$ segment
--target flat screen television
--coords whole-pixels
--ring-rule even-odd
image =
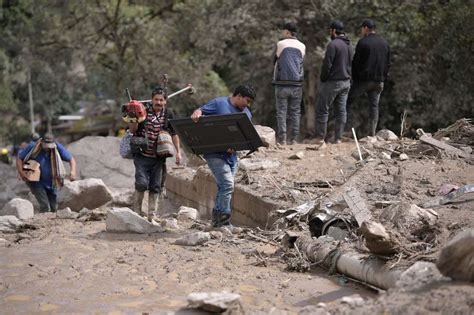
[[[227,151],[230,148],[239,151],[245,150],[254,151],[263,144],[251,121],[245,113],[235,113],[233,114],[206,116],[201,116],[198,122],[191,121],[191,118],[182,118],[170,120],[171,125],[179,136],[181,141],[190,148],[193,153],[198,154],[202,154]]]

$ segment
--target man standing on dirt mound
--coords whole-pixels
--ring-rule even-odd
[[[133,155],[133,159],[135,167],[135,190],[133,206],[133,210],[143,217],[142,205],[145,191],[148,190],[148,209],[147,216],[149,221],[151,222],[156,211],[157,197],[162,191],[162,182],[163,173],[165,169],[166,157],[160,156],[157,150],[159,132],[164,130],[170,132],[175,151],[176,164],[181,164],[181,155],[179,138],[172,128],[169,120],[174,118],[173,112],[166,107],[167,99],[167,93],[165,88],[161,87],[157,87],[152,92],[152,103],[151,107],[147,109],[145,120],[139,123],[138,122],[128,123],[129,130],[135,137],[145,140],[139,149]]]
[[[375,135],[379,117],[379,100],[384,87],[384,81],[387,79],[390,65],[390,49],[387,41],[375,33],[376,26],[374,21],[367,19],[361,23],[361,34],[363,37],[357,44],[352,64],[353,82],[349,93],[347,102],[348,118],[347,130],[351,128],[353,123],[352,111],[351,106],[355,99],[365,93],[367,94],[369,101],[369,115],[368,128],[370,137]]]
[[[70,174],[69,179],[73,182],[76,178],[76,161],[69,151],[64,148],[60,143],[55,142],[53,134],[47,133],[44,137],[32,142],[24,149],[19,152],[17,157],[16,164],[18,173],[21,179],[25,181],[38,202],[40,207],[40,212],[56,212],[57,208],[57,189],[63,185],[63,180],[66,174],[62,161],[67,161],[70,165]]]
[[[353,51],[350,41],[345,35],[343,22],[336,20],[331,23],[329,27],[329,32],[331,40],[327,47],[323,63],[320,77],[321,83],[319,88],[318,99],[316,107],[316,134],[317,140],[324,148],[327,129],[327,125],[329,113],[329,109],[334,103],[335,123],[335,143],[340,143],[346,122],[346,103],[350,87],[351,71],[351,66]]]
[[[305,54],[305,45],[296,38],[298,30],[296,24],[292,22],[288,22],[282,26],[283,39],[278,42],[273,55],[274,71],[272,83],[275,87],[277,126],[276,140],[280,144],[295,144],[299,135],[301,108],[301,103],[303,92],[302,88],[304,75],[303,65]],[[287,133],[287,115],[291,128]]]
[[[204,157],[216,181],[217,187],[217,192],[214,207],[212,211],[212,223],[213,227],[219,227],[226,226],[232,228],[230,221],[231,217],[231,201],[234,188],[234,178],[237,170],[238,162],[237,155],[234,149],[230,148],[225,152],[217,152],[205,154]],[[248,108],[256,96],[254,88],[250,84],[240,85],[236,88],[231,96],[225,96],[216,98],[192,112],[191,119],[196,123],[202,115],[220,115],[243,112],[251,119],[252,115]]]

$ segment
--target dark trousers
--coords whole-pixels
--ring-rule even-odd
[[[331,81],[321,82],[319,89],[317,105],[316,106],[316,137],[320,139],[324,140],[326,136],[329,111],[330,106],[334,104],[335,118],[335,140],[340,140],[343,132],[346,121],[346,103],[350,86],[350,80],[340,80],[338,81]]]
[[[383,82],[367,81],[354,81],[349,92],[347,103],[348,125],[349,130],[353,124],[352,110],[351,106],[355,99],[366,93],[369,101],[369,132],[371,136],[374,136],[378,122],[379,114],[379,104],[380,96],[383,90],[384,84]]]
[[[57,197],[56,190],[53,188],[49,189],[38,183],[27,183],[28,187],[29,185],[30,190],[37,200],[39,204],[40,208],[40,212],[57,212]]]
[[[148,157],[144,156],[140,154],[134,154],[133,158],[135,167],[135,189],[141,192],[147,190],[150,192],[160,194],[161,192],[161,188],[164,165],[166,160],[164,158]]]

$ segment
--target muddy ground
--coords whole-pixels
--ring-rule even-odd
[[[63,313],[95,313],[124,314],[148,312],[153,313],[182,310],[178,313],[186,314],[187,295],[193,292],[220,292],[225,291],[239,293],[244,309],[250,313],[260,312],[266,314],[276,310],[285,311],[295,314],[304,306],[333,301],[343,296],[355,294],[371,297],[374,293],[340,276],[328,276],[324,270],[316,269],[307,273],[285,272],[285,266],[276,254],[277,246],[234,236],[223,236],[223,240],[215,239],[201,247],[185,247],[172,244],[176,238],[193,230],[190,223],[182,224],[182,230],[150,235],[114,234],[105,232],[105,222],[80,222],[73,220],[56,219],[54,214],[39,214],[30,222],[36,226],[37,230],[27,230],[20,234],[3,235],[9,242],[8,247],[0,247],[0,307],[2,314],[27,314],[44,312]],[[266,265],[258,266],[264,260]]]
[[[472,312],[474,291],[472,284],[445,282],[410,292],[392,289],[379,295],[374,291],[349,280],[342,275],[328,276],[327,271],[316,267],[306,273],[288,272],[278,242],[257,241],[244,235],[224,236],[199,247],[185,247],[172,244],[175,239],[196,229],[191,223],[180,223],[182,229],[161,234],[139,235],[105,233],[105,221],[91,222],[57,219],[54,214],[41,214],[34,217],[30,222],[37,229],[27,229],[21,233],[0,235],[4,239],[0,248],[0,311],[6,314],[51,312],[56,313],[107,313],[114,314],[175,312],[184,314],[196,312],[186,309],[186,296],[192,292],[228,291],[241,294],[243,309],[250,314],[288,313],[345,314],[391,313],[396,314],[454,313],[467,314]],[[411,204],[420,204],[435,197],[441,184],[449,183],[459,186],[474,182],[474,166],[464,159],[436,154],[419,153],[409,144],[402,144],[409,156],[408,160],[401,161],[396,154],[390,160],[380,154],[394,149],[391,143],[382,143],[379,147],[367,146],[371,154],[364,163],[357,163],[351,155],[355,149],[354,142],[344,142],[338,145],[330,145],[324,150],[319,150],[311,143],[265,148],[255,153],[252,158],[280,161],[280,167],[247,172],[240,170],[237,176],[238,184],[248,186],[263,198],[279,203],[282,209],[293,207],[310,200],[340,195],[347,187],[357,188],[376,220],[384,210],[375,206],[380,201]],[[435,261],[440,248],[457,233],[468,228],[474,228],[473,203],[472,196],[467,196],[454,203],[436,208],[439,220],[425,234],[407,237],[409,242],[422,243],[419,255],[396,257],[389,262],[408,266],[416,261]],[[339,298],[355,294],[361,295],[365,301],[360,304],[342,303]],[[165,202],[165,212],[174,213],[180,204]],[[291,159],[299,151],[304,153],[301,159]],[[320,182],[330,183],[325,188]]]

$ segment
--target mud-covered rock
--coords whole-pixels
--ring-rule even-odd
[[[165,232],[164,228],[154,222],[150,222],[128,208],[113,208],[107,213],[106,224],[106,228],[107,232],[115,232],[113,233],[122,232],[128,232],[144,234],[148,233]]]
[[[364,221],[359,230],[365,238],[367,248],[372,252],[376,254],[387,255],[393,254],[397,252],[400,245],[397,239],[386,230],[384,226],[378,223],[370,221]]]
[[[68,207],[73,211],[79,211],[84,208],[93,209],[97,208],[107,203],[112,200],[112,193],[102,180],[97,178],[88,178],[88,179],[71,182],[67,182],[63,188],[62,188],[58,197],[58,202],[59,208],[64,208]]]
[[[443,275],[447,276],[455,280],[474,282],[474,228],[460,233],[453,239],[444,246],[437,261],[436,265]]]
[[[386,141],[393,141],[398,140],[398,136],[393,132],[390,130],[386,129],[382,129],[376,133],[376,137]]]
[[[0,232],[9,233],[15,233],[18,228],[23,224],[22,221],[15,216],[11,215],[6,215],[8,216],[0,216]]]
[[[182,206],[178,209],[178,213],[177,218],[179,221],[188,221],[197,220],[199,215],[199,213],[196,209],[184,206]]]
[[[206,293],[208,292],[201,292],[197,293],[192,293],[188,295],[188,307],[192,308],[196,308],[210,312],[220,313],[225,311],[236,304],[240,303],[241,296],[239,294],[224,292],[220,293],[216,292]]]
[[[448,280],[448,278],[444,277],[433,263],[419,261],[414,264],[400,275],[400,277],[395,284],[395,288],[401,291],[416,291],[421,289],[426,286],[435,282]]]
[[[272,145],[276,145],[275,131],[270,127],[260,125],[256,125],[254,126],[262,141],[264,146],[268,147]]]
[[[33,204],[29,201],[24,199],[18,198],[14,198],[7,203],[0,212],[0,215],[13,215],[22,220],[32,218],[34,215],[34,211]]]
[[[175,241],[175,244],[185,246],[194,246],[201,245],[205,243],[211,239],[211,236],[209,232],[196,232],[194,233],[188,234],[180,238]]]

